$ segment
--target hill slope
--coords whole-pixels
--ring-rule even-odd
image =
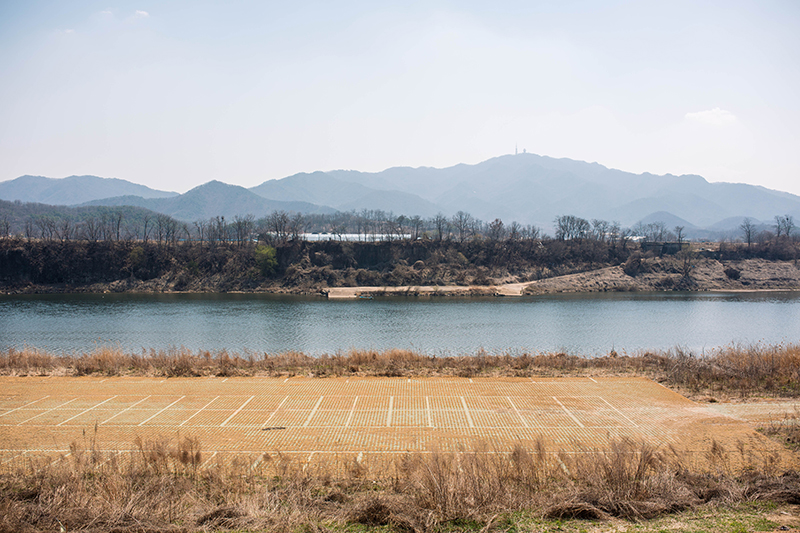
[[[353,171],[333,171],[325,173],[336,179],[382,190],[392,189],[417,195],[441,208],[447,214],[461,208],[486,221],[499,217],[507,221],[514,219],[548,226],[556,215],[573,214],[587,218],[618,220],[624,225],[631,225],[653,213],[665,211],[698,227],[708,226],[727,218],[742,216],[769,221],[777,214],[790,214],[800,218],[800,196],[746,184],[712,183],[697,175],[671,175],[635,174],[608,168],[598,164],[526,154],[497,157],[475,165],[458,165],[443,169],[398,167],[375,173],[365,173]]]
[[[71,176],[61,179],[25,175],[18,178],[0,183],[0,199],[10,201],[16,200],[54,205],[75,205],[110,197],[129,195],[139,196],[143,198],[164,198],[176,196],[178,193],[157,190],[124,180],[113,178],[102,178],[94,176]]]
[[[229,218],[251,214],[258,218],[276,210],[284,210],[290,212],[315,213],[334,213],[333,209],[319,206],[305,202],[288,202],[268,200],[259,196],[240,186],[230,185],[217,181],[211,181],[180,195],[169,198],[149,199],[133,196],[124,196],[92,201],[85,205],[98,205],[115,206],[130,205],[142,207],[186,221],[191,221],[219,216]]]

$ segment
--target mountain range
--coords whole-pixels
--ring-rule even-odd
[[[188,221],[211,217],[251,214],[259,217],[277,209],[293,212],[322,213],[368,209],[429,217],[441,212],[449,216],[461,209],[484,221],[500,218],[508,223],[513,220],[549,228],[557,215],[572,214],[589,219],[616,220],[626,227],[638,222],[663,221],[669,226],[682,225],[693,230],[704,228],[717,231],[736,229],[744,217],[769,223],[777,215],[791,215],[800,219],[800,196],[741,183],[710,183],[700,176],[636,174],[608,168],[599,164],[527,154],[499,156],[475,165],[459,164],[445,169],[397,167],[374,173],[345,170],[305,173],[265,182],[249,189],[214,181],[199,186],[183,194],[156,190],[126,181],[88,176],[76,176],[60,179],[26,176],[0,183],[0,199],[63,205],[133,205],[164,213]]]

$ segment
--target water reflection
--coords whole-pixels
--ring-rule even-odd
[[[619,352],[653,348],[666,349],[680,345],[698,351],[731,343],[800,342],[800,295],[796,293],[650,293],[557,295],[523,298],[406,299],[396,298],[331,302],[320,298],[267,295],[209,295],[205,294],[133,295],[60,295],[0,296],[0,348],[29,346],[62,352],[91,349],[95,345],[117,345],[129,351],[176,346],[196,349],[268,352],[295,350],[315,354],[357,349],[409,348],[433,354],[473,353],[481,348],[491,352],[562,351],[591,355],[615,349]]]

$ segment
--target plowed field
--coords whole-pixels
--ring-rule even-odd
[[[206,461],[241,454],[280,453],[306,462],[351,457],[386,457],[408,452],[475,450],[508,451],[515,445],[531,446],[542,440],[547,450],[581,454],[605,448],[609,441],[626,437],[689,451],[702,461],[713,440],[740,454],[783,453],[780,447],[750,429],[745,423],[683,397],[645,378],[506,379],[408,378],[199,378],[177,379],[126,378],[0,378],[0,465],[14,465],[33,456],[67,454],[72,442],[84,443],[95,434],[101,450],[130,451],[136,438],[190,436],[199,437]]]

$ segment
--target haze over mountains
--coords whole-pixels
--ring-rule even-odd
[[[155,190],[122,180],[75,176],[58,180],[28,176],[0,183],[0,199],[63,205],[136,205],[189,221],[220,215],[227,217],[249,214],[259,217],[277,209],[306,213],[324,213],[366,209],[429,217],[441,212],[449,216],[461,209],[484,221],[496,218],[549,228],[557,215],[571,214],[589,219],[615,220],[629,227],[637,222],[663,221],[669,226],[682,225],[689,229],[705,228],[721,231],[737,228],[744,216],[769,223],[775,215],[791,215],[800,219],[800,196],[746,184],[712,183],[697,175],[670,175],[634,174],[586,162],[527,154],[499,156],[475,165],[461,164],[443,169],[398,167],[375,173],[341,170],[298,174],[277,180],[270,180],[250,189],[213,181],[181,194]]]

